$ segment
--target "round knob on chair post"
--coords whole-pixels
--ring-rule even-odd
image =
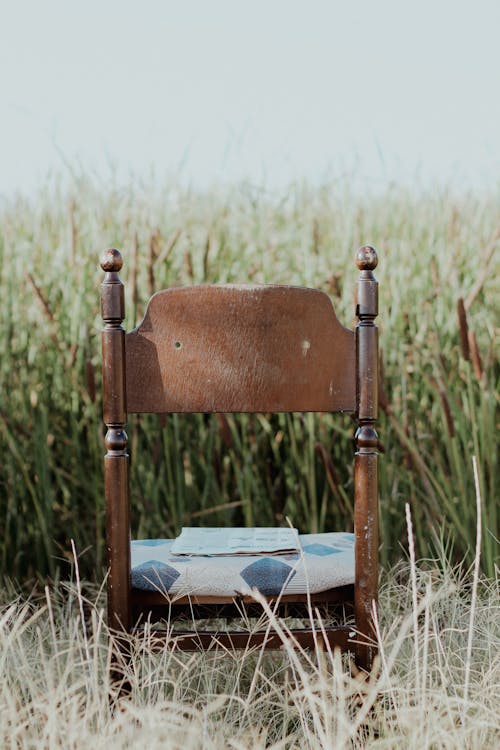
[[[102,269],[106,272],[119,272],[122,267],[123,263],[122,255],[117,249],[113,248],[109,248],[104,251],[101,255],[100,260],[100,265]]]
[[[356,264],[359,270],[366,270],[373,271],[376,267],[378,263],[378,257],[376,249],[368,244],[359,248],[356,252],[355,256]]]
[[[355,438],[358,449],[375,450],[378,448],[378,435],[375,429],[372,425],[361,425],[356,432]]]
[[[128,442],[128,437],[123,427],[114,427],[107,430],[105,437],[105,445],[108,451],[111,452],[125,453]]]

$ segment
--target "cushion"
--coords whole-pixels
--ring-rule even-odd
[[[173,539],[146,539],[131,542],[131,570],[132,588],[166,593],[170,595],[227,596],[250,595],[255,588],[265,596],[317,593],[333,588],[354,583],[354,534],[341,532],[299,535],[300,553],[271,555],[197,556],[176,556],[171,554]]]

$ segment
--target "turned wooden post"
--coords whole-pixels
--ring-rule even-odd
[[[126,423],[125,358],[125,333],[121,324],[124,318],[124,288],[118,274],[122,266],[122,257],[117,249],[108,249],[101,255],[100,266],[106,272],[101,288],[101,308],[104,325],[102,334],[103,376],[103,418],[107,428],[105,443],[107,451],[104,461],[105,473],[106,520],[106,540],[108,571],[107,589],[108,593],[108,625],[114,630],[129,630],[131,624],[130,593],[130,536],[129,513],[129,457],[127,451],[128,438],[124,428]]]
[[[355,608],[356,624],[360,641],[375,641],[375,632],[373,627],[372,608],[377,604],[378,578],[378,486],[377,473],[378,451],[378,436],[375,428],[378,408],[378,331],[374,321],[378,313],[378,284],[373,274],[378,262],[377,253],[373,247],[363,246],[356,253],[356,264],[360,271],[358,283],[357,308],[356,313],[359,320],[356,330],[357,374],[358,385],[357,400],[357,414],[358,426],[355,437],[356,449],[354,472],[355,583]],[[376,645],[358,644],[356,648],[356,663],[361,669],[370,670],[376,651]]]

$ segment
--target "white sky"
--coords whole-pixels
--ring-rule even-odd
[[[122,174],[146,171],[153,163],[159,176],[172,171],[196,186],[246,177],[273,186],[304,175],[314,181],[352,171],[373,186],[389,180],[431,181],[449,178],[475,186],[498,180],[500,172],[500,0],[364,0],[197,0],[99,0],[0,0],[0,193],[5,195],[16,189],[29,190],[43,180],[48,170],[66,171],[65,161],[107,175],[112,162]]]

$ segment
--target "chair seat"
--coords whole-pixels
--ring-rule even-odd
[[[176,556],[171,553],[173,539],[145,539],[131,542],[131,574],[132,588],[147,591],[163,592],[178,596],[228,596],[249,595],[256,589],[265,596],[300,594],[314,594],[354,583],[354,534],[342,532],[298,535],[301,549],[298,553],[279,555],[189,556]]]

